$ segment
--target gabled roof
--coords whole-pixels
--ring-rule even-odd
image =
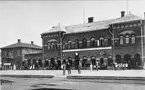
[[[142,20],[142,18],[131,13],[128,14],[123,17],[118,19],[111,24],[113,24],[122,23],[134,21],[138,20]]]
[[[1,48],[1,49],[5,49],[16,48],[32,48],[37,49],[41,49],[43,48],[39,46],[34,44],[30,44],[19,42],[17,43],[15,43]]]
[[[56,26],[54,26],[46,32],[42,33],[43,34],[48,33],[61,32],[67,32],[65,28],[66,27],[64,27],[59,24]]]
[[[128,14],[123,17],[113,19],[98,21],[90,23],[85,23],[74,25],[65,26],[65,29],[63,26],[63,29],[60,25],[60,24],[57,26],[51,29],[47,32],[46,33],[56,32],[61,31],[63,31],[67,33],[74,33],[83,32],[92,31],[105,29],[110,28],[108,27],[112,24],[122,23],[134,21],[138,20],[142,20],[142,18],[135,15],[131,13]]]
[[[67,26],[65,27],[68,33],[73,33],[80,32],[91,31],[96,30],[107,29],[111,23],[115,21],[117,19],[108,19],[110,20],[106,20],[98,21],[90,23],[86,23],[75,25]]]

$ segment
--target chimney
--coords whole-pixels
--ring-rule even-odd
[[[121,17],[124,17],[125,15],[125,11],[121,11]]]
[[[21,39],[18,39],[18,43],[21,43]]]
[[[92,23],[94,18],[95,17],[88,17],[88,23]]]
[[[31,41],[31,44],[34,44],[34,41]]]

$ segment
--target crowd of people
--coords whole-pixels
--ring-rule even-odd
[[[109,66],[109,64],[104,62],[103,59],[98,60],[97,61],[95,57],[91,57],[91,60],[88,61],[87,57],[83,57],[83,60],[80,60],[79,54],[78,56],[77,54],[73,60],[71,57],[69,57],[66,59],[60,60],[62,59],[58,58],[56,60],[53,58],[52,58],[49,60],[46,59],[43,63],[41,60],[35,61],[37,60],[28,60],[23,62],[22,65],[23,66],[13,64],[13,65],[10,66],[12,70],[45,70],[43,69],[48,70],[63,70],[63,74],[65,75],[67,69],[69,75],[70,73],[71,75],[71,70],[78,70],[78,74],[82,74],[81,73],[82,68],[84,70],[88,70],[88,69],[92,70],[107,69],[108,66],[111,67],[115,70],[122,70],[131,69],[131,63],[127,62],[121,63],[114,62],[112,61]]]

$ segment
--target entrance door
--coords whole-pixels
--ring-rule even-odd
[[[141,58],[140,53],[139,55],[138,53],[134,55],[135,63],[136,68],[138,68],[139,65],[140,67],[141,63]]]

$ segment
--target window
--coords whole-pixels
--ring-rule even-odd
[[[127,35],[126,34],[125,39],[126,44],[129,44],[129,35]]]
[[[83,48],[86,48],[87,46],[87,39],[85,37],[83,40]]]
[[[63,49],[65,49],[65,43],[63,43]]]
[[[50,44],[48,41],[47,46],[48,50],[50,50],[51,49]]]
[[[69,40],[68,43],[68,47],[70,50],[72,42],[72,41]]]
[[[99,38],[100,42],[100,46],[104,46],[104,38],[102,37]]]
[[[123,36],[120,36],[120,44],[123,44]]]
[[[75,48],[75,42],[72,42],[72,47],[70,48]]]
[[[108,45],[110,46],[112,44],[111,39],[110,37],[108,40]]]
[[[116,61],[117,63],[121,63],[121,57],[118,53],[116,56]]]
[[[68,43],[65,43],[65,49],[68,49]]]
[[[76,39],[75,42],[75,48],[79,48],[79,40]]]
[[[97,40],[97,46],[100,46],[100,42],[101,41]]]
[[[105,39],[104,42],[105,46],[108,46],[108,39]]]
[[[131,43],[134,44],[135,44],[135,35],[131,35]]]
[[[82,48],[83,46],[83,42],[81,41],[79,41],[79,48]]]
[[[98,40],[95,40],[95,46],[98,46]]]
[[[54,42],[54,50],[57,50],[57,42]]]
[[[95,38],[91,38],[91,47],[95,47]]]

